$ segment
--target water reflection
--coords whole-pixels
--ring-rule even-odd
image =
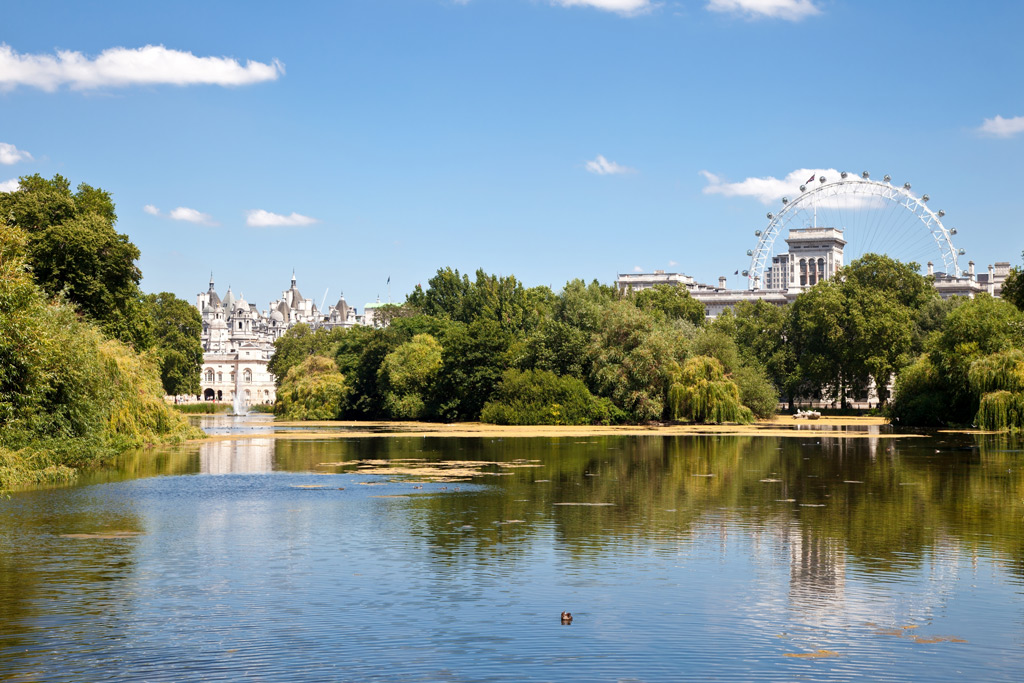
[[[225,441],[127,458],[120,483],[15,494],[0,510],[0,674],[34,675],[45,680],[241,678],[248,672],[268,680],[677,680],[681,678],[937,680],[973,676],[1014,681],[1024,660],[1021,644],[1024,574],[1024,474],[1020,441],[1006,436],[937,435],[896,441],[880,433],[852,440],[826,430],[803,429],[798,437],[716,436],[491,439],[388,437],[361,439],[334,438]],[[474,462],[476,474],[440,481],[416,474],[415,463]],[[66,538],[115,529],[143,532],[133,538]],[[269,429],[272,425],[220,421],[210,425],[221,430]],[[373,475],[382,466],[409,466],[409,475]],[[785,657],[822,651],[839,653],[825,661]],[[575,616],[570,629],[554,618],[565,609]],[[230,475],[129,478],[182,473]]]

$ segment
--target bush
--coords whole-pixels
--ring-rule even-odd
[[[895,382],[894,396],[889,406],[889,417],[893,423],[908,426],[941,426],[952,399],[948,386],[937,371],[928,354],[919,357],[917,361],[900,371]]]
[[[497,424],[520,425],[563,425],[610,424],[622,422],[625,416],[609,400],[595,397],[578,378],[559,376],[552,372],[543,370],[522,371],[511,369],[505,372],[493,399],[484,406],[481,417],[482,421]]]
[[[742,365],[733,372],[731,379],[737,384],[740,394],[740,402],[752,411],[753,415],[758,418],[765,419],[773,417],[777,412],[779,396],[777,391],[762,367],[751,365]]]

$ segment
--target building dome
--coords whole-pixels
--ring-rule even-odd
[[[211,330],[222,329],[226,329],[227,327],[226,322],[219,318],[212,321],[210,325]]]
[[[271,312],[270,317],[271,321],[278,322],[284,322],[285,318],[280,311],[275,309]]]

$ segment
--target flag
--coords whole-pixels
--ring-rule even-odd
[[[390,284],[390,276],[388,276],[387,280],[387,284]]]
[[[739,274],[739,270],[736,270],[734,274],[737,275]]]
[[[806,181],[805,180],[805,184],[808,183],[812,182],[815,178],[815,176],[812,172],[812,176]]]

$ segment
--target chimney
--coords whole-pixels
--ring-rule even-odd
[[[994,267],[991,263],[988,267],[988,280],[991,284],[994,280]]]
[[[975,264],[973,260],[968,262],[969,269],[968,267],[969,279],[973,281],[975,278]]]
[[[718,279],[718,283],[719,289],[726,289],[726,285],[727,279],[725,276],[720,276]],[[991,266],[990,269],[991,271]]]
[[[929,261],[927,264],[927,273],[930,277],[934,275],[934,267],[933,262]]]

